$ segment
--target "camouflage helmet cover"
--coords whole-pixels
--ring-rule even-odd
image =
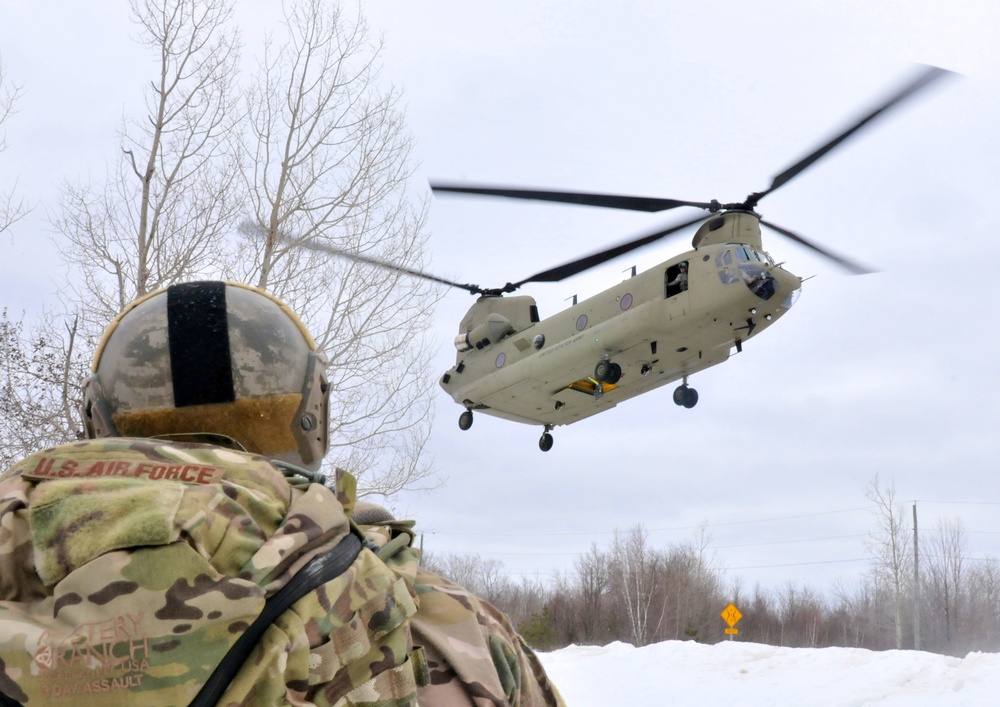
[[[223,435],[237,441],[245,450],[317,470],[328,445],[328,385],[325,375],[326,360],[297,316],[284,304],[264,291],[241,284],[214,281],[185,283],[154,292],[130,304],[107,328],[93,360],[93,375],[85,382],[83,414],[88,437],[130,436],[143,437],[185,434]]]

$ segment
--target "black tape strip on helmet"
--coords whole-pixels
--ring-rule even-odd
[[[167,293],[168,334],[175,405],[179,407],[235,401],[226,300],[226,284],[222,282],[193,282],[169,286]]]

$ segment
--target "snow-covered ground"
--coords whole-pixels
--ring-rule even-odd
[[[874,651],[846,648],[786,648],[734,641],[709,646],[692,642],[670,641],[639,648],[621,642],[602,647],[574,646],[540,655],[543,664],[570,707],[597,707],[642,705],[755,706],[860,706],[939,707],[1000,705],[1000,654],[970,653],[964,659],[914,651]]]

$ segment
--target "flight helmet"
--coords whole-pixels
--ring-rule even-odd
[[[242,449],[316,471],[328,448],[328,409],[329,387],[325,374],[327,361],[300,320],[285,304],[262,290],[238,283],[210,281],[179,284],[145,295],[128,306],[106,329],[93,359],[92,374],[84,384],[83,417],[88,437],[182,437],[195,440],[233,439]]]

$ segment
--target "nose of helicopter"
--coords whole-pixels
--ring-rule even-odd
[[[801,293],[802,278],[780,267],[773,269],[771,273],[777,282],[777,291],[781,296],[781,307],[786,310],[791,308]]]

